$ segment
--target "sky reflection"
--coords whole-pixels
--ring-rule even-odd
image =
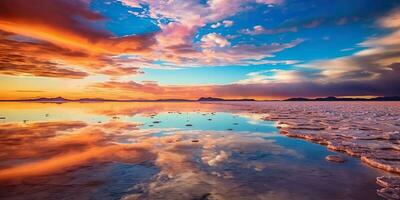
[[[260,120],[261,115],[238,107],[193,103],[171,103],[149,104],[132,103],[66,104],[16,104],[0,105],[4,119],[0,127],[0,196],[12,199],[23,199],[29,197],[35,199],[46,198],[57,199],[61,193],[67,197],[85,199],[163,199],[167,197],[171,199],[296,199],[300,196],[304,199],[352,199],[357,198],[374,199],[375,191],[374,178],[378,172],[361,165],[358,161],[348,158],[349,162],[338,165],[325,162],[324,157],[329,154],[335,154],[318,145],[284,137],[278,134],[274,123]],[[349,186],[355,190],[348,190]]]

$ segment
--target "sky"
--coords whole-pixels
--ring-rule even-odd
[[[71,99],[86,98],[131,99],[195,99],[205,96],[225,98],[283,99],[293,97],[362,96],[389,96],[400,95],[400,1],[394,0],[187,0],[0,0],[0,99],[23,99],[60,96]]]

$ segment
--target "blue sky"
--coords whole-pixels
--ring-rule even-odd
[[[375,19],[389,11],[399,4],[398,1],[355,0],[351,1],[323,1],[319,0],[309,1],[288,0],[281,5],[249,3],[247,8],[223,19],[233,21],[233,25],[229,27],[221,25],[215,29],[210,26],[219,22],[208,23],[197,30],[192,39],[194,43],[199,43],[202,37],[210,33],[217,33],[224,37],[231,36],[236,36],[228,41],[233,45],[245,44],[258,45],[267,43],[286,43],[301,38],[305,41],[295,47],[275,53],[269,60],[296,60],[300,63],[305,63],[317,60],[331,59],[350,55],[362,49],[358,44],[370,37],[377,36],[387,32],[375,26]],[[246,78],[246,74],[251,72],[272,69],[291,69],[296,68],[296,64],[290,65],[283,64],[273,65],[269,64],[253,65],[239,65],[229,64],[222,66],[216,66],[180,67],[180,69],[157,69],[147,68],[143,69],[144,74],[132,79],[138,81],[155,80],[162,84],[186,85],[195,84],[226,84],[236,82]],[[134,8],[117,1],[94,1],[90,4],[92,9],[99,12],[107,18],[106,26],[108,30],[119,36],[148,33],[160,31],[155,19],[147,16],[139,16],[131,13],[149,10],[145,3],[143,8]],[[286,31],[280,33],[251,35],[242,33],[246,28],[251,30],[255,25],[274,30],[284,28],[297,27],[296,32]]]
[[[88,96],[108,98],[197,98],[200,90],[213,97],[275,99],[300,96],[313,97],[326,96],[371,96],[400,95],[398,76],[400,72],[400,0],[334,0],[167,0],[41,0],[41,6],[34,6],[21,0],[2,0],[0,5],[0,80],[4,83],[0,90],[0,98],[21,98],[42,95],[64,95],[73,97]],[[67,85],[64,91],[56,89]]]

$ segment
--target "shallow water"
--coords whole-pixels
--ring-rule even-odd
[[[0,198],[13,199],[257,199],[377,199],[375,178],[384,173],[362,164],[356,159],[343,155],[349,161],[339,164],[325,161],[325,156],[340,154],[326,150],[323,146],[279,135],[274,123],[261,120],[262,114],[256,114],[241,107],[213,104],[189,103],[66,103],[62,104],[40,103],[0,103]]]

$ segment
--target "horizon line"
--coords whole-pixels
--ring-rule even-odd
[[[264,99],[242,98],[228,99],[216,97],[202,97],[195,99],[182,99],[176,98],[154,99],[117,99],[95,98],[86,98],[70,99],[59,96],[57,97],[43,97],[24,99],[0,99],[0,102],[152,102],[161,101],[178,102],[185,101],[190,102],[213,101],[350,101],[375,101],[373,100],[382,101],[400,101],[400,96],[394,95],[396,96],[378,96],[366,98],[360,97],[343,97],[339,96],[315,97],[310,98],[308,97],[293,97],[282,99]]]

